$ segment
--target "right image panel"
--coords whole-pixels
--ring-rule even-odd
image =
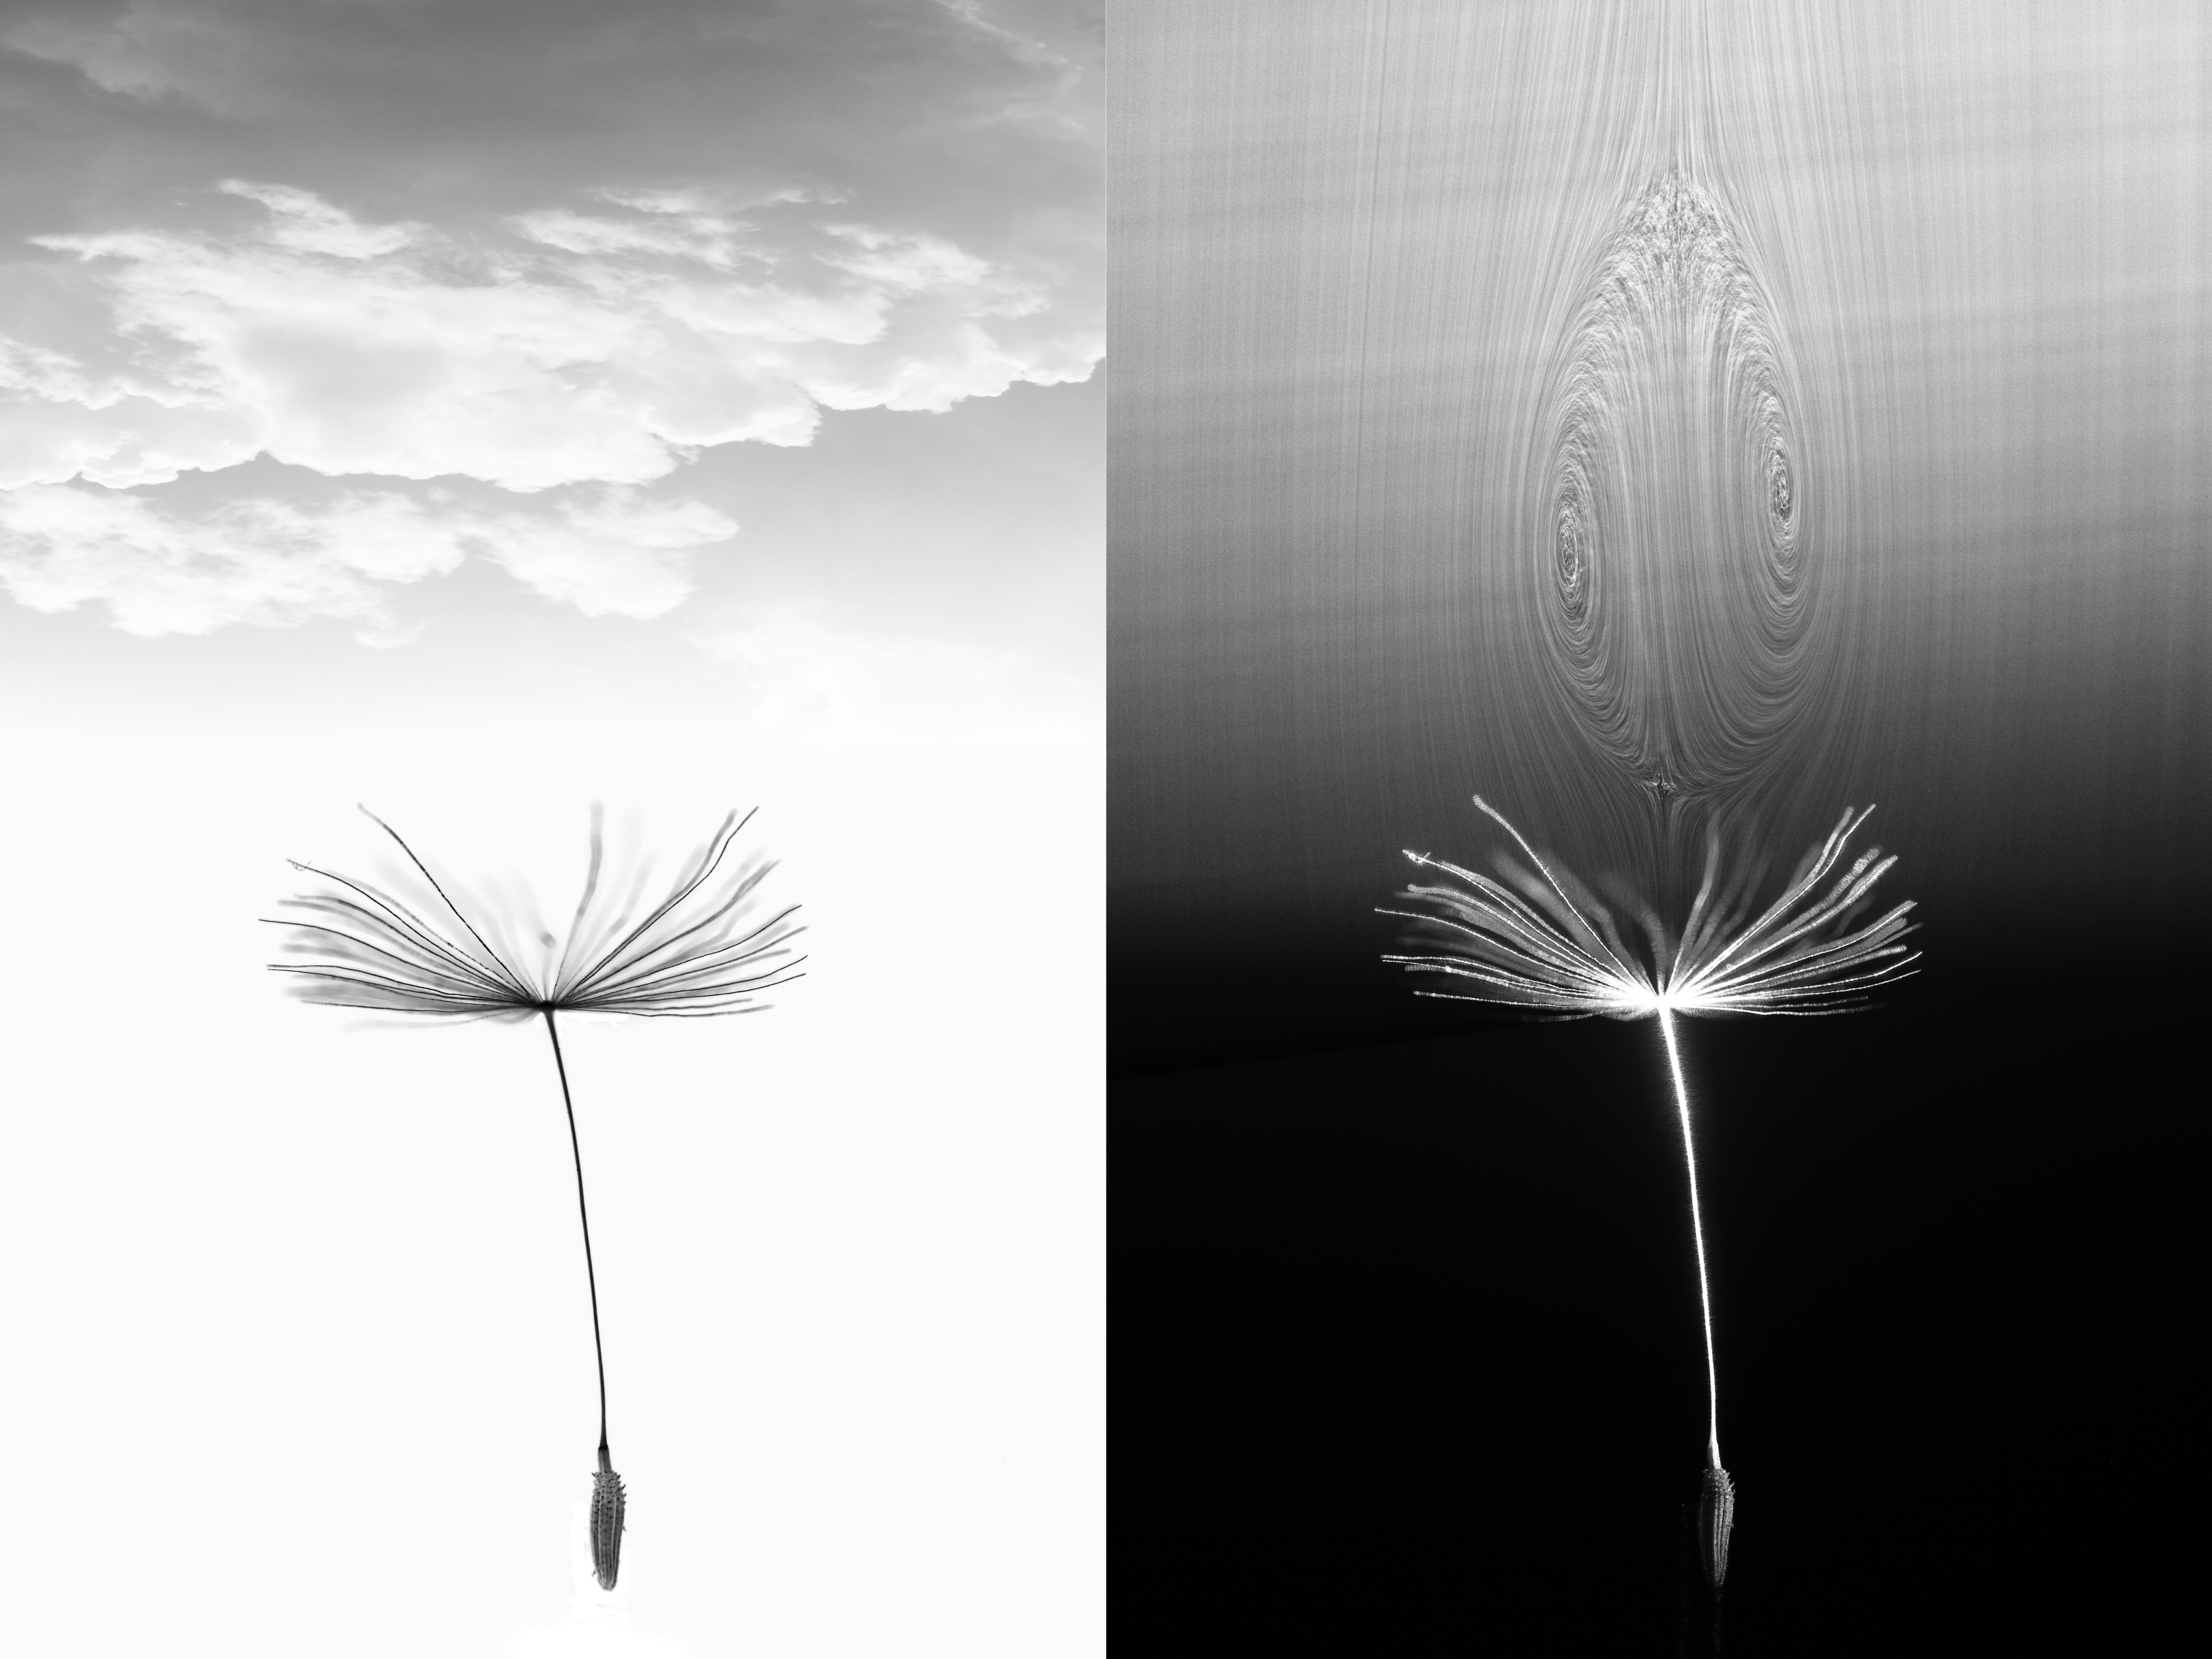
[[[1507,1651],[1863,1653],[2161,1626],[2157,1488],[2179,1437],[2182,1171],[2200,1163],[2191,1025],[2212,905],[2212,467],[2208,467],[2207,23],[2186,4],[1227,3],[1117,0],[1110,19],[1110,1006],[1117,1320],[1117,1563],[1133,1630],[1155,1587],[1218,1643],[1516,1644]]]

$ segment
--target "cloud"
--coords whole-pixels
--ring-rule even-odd
[[[867,125],[873,106],[888,122],[904,124],[920,111],[1020,119],[1051,106],[1072,71],[1066,58],[1033,36],[1036,27],[1065,28],[1067,0],[1047,0],[1027,31],[1001,26],[1009,6],[922,0],[809,0],[803,7],[712,0],[628,0],[616,15],[599,0],[532,0],[528,29],[517,29],[511,0],[303,5],[297,0],[10,0],[0,25],[0,46],[74,70],[112,101],[170,106],[240,124],[304,116],[326,122],[370,113],[379,125],[391,119],[391,106],[368,112],[380,94],[398,93],[408,118],[448,141],[455,131],[531,125],[555,93],[603,133],[609,109],[648,122],[664,118],[670,101],[641,106],[641,87],[659,87],[682,108],[695,86],[721,89],[728,104],[719,118],[744,125],[757,110],[770,130],[792,128],[789,106],[814,106],[828,125]]]
[[[93,366],[62,352],[0,338],[0,491],[33,483],[59,483],[80,477],[112,487],[171,481],[185,470],[217,470],[252,456],[258,445],[258,426],[248,411],[225,406],[219,399],[183,384]]]
[[[585,493],[543,512],[488,512],[441,499],[425,502],[391,491],[347,491],[316,505],[260,497],[234,501],[198,514],[143,495],[76,485],[33,485],[0,493],[0,585],[29,609],[58,612],[101,601],[122,629],[139,635],[202,635],[228,625],[283,626],[320,617],[353,621],[367,643],[398,642],[385,604],[387,588],[452,571],[471,550],[487,554],[535,593],[592,615],[659,616],[679,604],[690,591],[684,554],[736,533],[735,523],[701,502],[645,501],[619,488]]]
[[[693,191],[601,192],[587,206],[536,210],[461,232],[363,222],[308,191],[234,179],[219,188],[259,210],[253,222],[221,230],[125,230],[31,239],[80,260],[79,281],[96,286],[135,354],[126,368],[93,372],[58,340],[6,340],[0,418],[18,439],[0,482],[143,483],[266,454],[332,476],[470,477],[519,492],[587,482],[638,485],[665,476],[697,448],[732,442],[808,443],[825,408],[936,410],[1023,382],[1049,385],[1086,379],[1103,351],[1101,325],[1088,304],[1060,304],[1066,269],[1047,258],[981,258],[943,237],[843,219],[824,223],[800,191],[737,213]]]
[[[453,568],[462,558],[461,545],[412,502],[391,495],[351,495],[318,512],[269,500],[238,501],[198,520],[181,516],[143,496],[82,487],[33,485],[0,495],[0,582],[27,607],[46,611],[67,611],[89,600],[106,601],[118,626],[137,635],[201,634],[230,623],[284,624],[320,616],[360,620],[374,632],[383,617],[376,584],[411,581]]]
[[[418,228],[411,225],[363,226],[348,214],[324,202],[308,191],[230,179],[216,186],[223,192],[256,201],[270,210],[273,218],[263,234],[273,245],[302,252],[325,254],[346,259],[365,259],[395,252],[414,241]]]
[[[477,515],[465,520],[463,533],[532,591],[592,616],[612,614],[642,619],[664,614],[681,603],[691,589],[683,555],[690,549],[726,539],[737,532],[736,523],[713,507],[695,501],[651,501],[617,487],[565,506],[553,520],[518,512]]]
[[[397,587],[469,557],[495,560],[536,594],[594,615],[659,616],[684,598],[691,552],[733,529],[713,507],[671,497],[701,452],[730,443],[805,446],[836,410],[939,410],[1012,387],[1087,380],[1103,348],[1095,20],[1071,22],[1062,0],[814,0],[801,7],[709,0],[541,0],[521,32],[503,0],[302,6],[295,0],[11,0],[0,21],[9,82],[0,129],[15,166],[0,226],[0,586],[45,609],[96,603],[141,633],[340,617],[374,633]],[[355,532],[421,538],[416,565],[378,567]],[[718,468],[697,487],[710,497],[738,475]]]
[[[832,626],[807,606],[787,605],[769,608],[744,623],[712,632],[702,641],[745,689],[749,721],[763,735],[818,748],[851,744],[900,748],[1042,747],[1065,750],[1103,740],[1103,715],[1073,677],[1057,672],[1019,652],[952,639]]]
[[[254,113],[257,101],[243,94],[249,82],[244,71],[255,56],[251,45],[218,15],[185,7],[131,4],[114,17],[95,21],[83,16],[33,16],[19,19],[0,28],[0,45],[38,58],[71,65],[102,90],[147,102],[176,96],[223,115]]]

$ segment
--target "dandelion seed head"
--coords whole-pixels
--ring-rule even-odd
[[[1419,909],[1385,908],[1410,923],[1408,950],[1383,958],[1410,971],[1452,980],[1455,988],[1420,994],[1517,1006],[1553,1018],[1838,1012],[1862,1005],[1869,991],[1909,975],[1919,954],[1899,942],[1911,930],[1908,900],[1866,921],[1873,887],[1896,861],[1872,847],[1849,857],[1849,842],[1871,811],[1846,808],[1828,837],[1808,853],[1779,896],[1762,907],[1753,902],[1757,864],[1725,875],[1717,834],[1709,841],[1704,877],[1685,925],[1673,932],[1648,904],[1636,904],[1640,939],[1632,939],[1612,911],[1562,866],[1545,861],[1497,809],[1477,795],[1474,804],[1504,830],[1528,862],[1501,855],[1491,876],[1408,848],[1407,858],[1441,878],[1415,883],[1401,896]]]
[[[293,994],[310,1003],[453,1019],[519,1020],[556,1011],[692,1018],[757,1011],[764,993],[799,976],[793,906],[768,908],[758,891],[774,861],[735,852],[735,841],[752,815],[729,814],[657,902],[645,902],[650,866],[641,862],[617,880],[607,877],[602,811],[594,805],[584,888],[565,935],[544,925],[524,901],[502,893],[486,904],[441,878],[389,824],[362,809],[404,854],[410,879],[377,884],[297,861],[293,866],[323,884],[282,902],[289,916],[263,919],[289,929],[281,949],[292,959],[270,967],[293,977]],[[535,935],[538,949],[526,952],[515,941]]]

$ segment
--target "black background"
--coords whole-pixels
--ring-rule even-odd
[[[1256,961],[1240,983],[1115,985],[1115,1022],[1180,990],[1266,1054],[1209,1067],[1123,1069],[1112,1084],[1114,1547],[1117,1640],[1129,1651],[1432,1651],[1508,1638],[1534,1651],[1668,1654],[1679,1650],[1679,1516],[1702,1468],[1706,1401],[1680,1145],[1653,1023],[1505,1023],[1409,996],[1404,978],[1347,962],[1339,982],[1273,983]],[[2089,934],[1943,951],[1875,1009],[1836,1018],[1701,1019],[1684,1025],[1715,1296],[1723,1456],[1740,1492],[1724,1628],[1729,1654],[2118,1650],[2191,1580],[2179,1514],[2195,1480],[2182,1405],[2194,1390],[2203,1085],[2183,1037],[2202,986],[2140,942]],[[1302,996],[1325,1047],[1301,1048],[1277,1011]],[[1345,1037],[1364,1008],[1373,1042]]]

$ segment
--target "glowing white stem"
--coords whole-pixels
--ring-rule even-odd
[[[1709,1389],[1709,1462],[1711,1468],[1722,1468],[1717,1442],[1717,1392],[1709,1285],[1686,1085],[1671,1010],[1662,1002],[1656,1010],[1674,1082],[1682,1134],[1703,1316]]]

